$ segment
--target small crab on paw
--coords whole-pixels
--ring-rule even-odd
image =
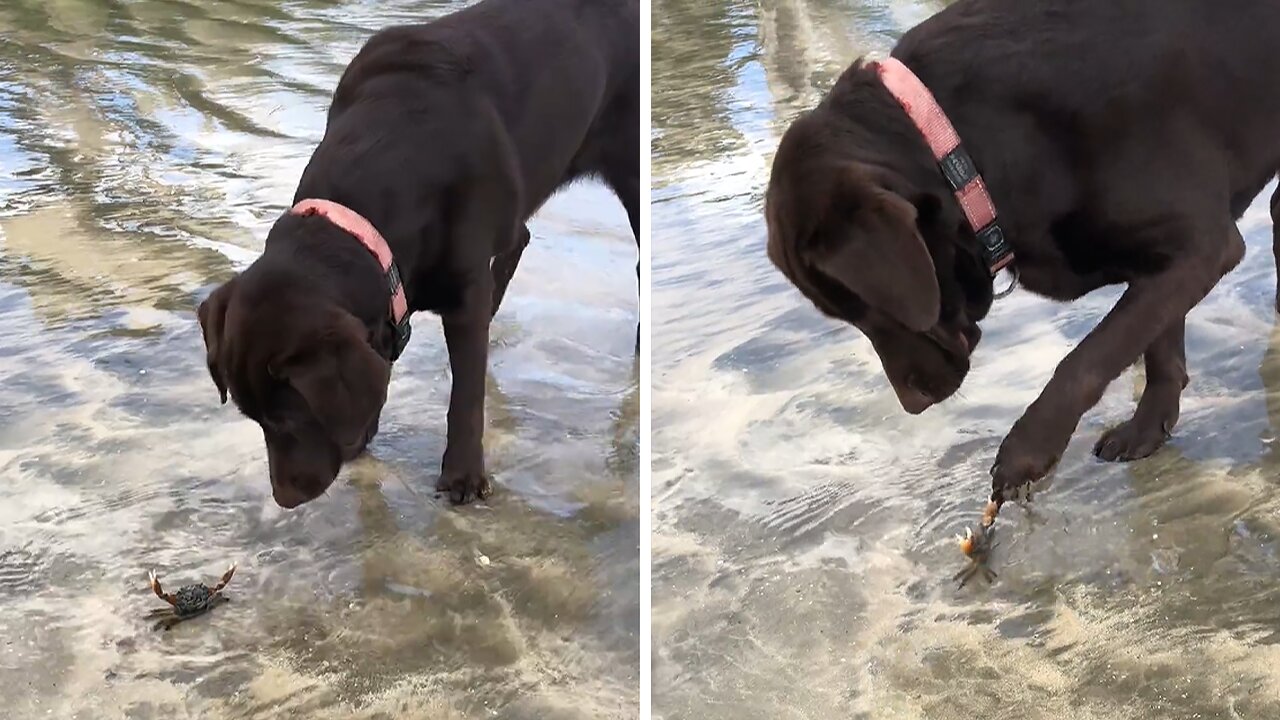
[[[978,523],[976,533],[972,527],[966,529],[965,534],[956,538],[963,553],[969,561],[968,565],[953,577],[953,581],[959,581],[959,588],[963,588],[973,577],[981,574],[988,583],[994,582],[998,575],[989,567],[992,551],[999,545],[994,540],[994,522],[1000,506],[994,501],[989,501],[984,509],[982,520]]]
[[[990,568],[989,564],[991,551],[999,544],[992,541],[994,533],[992,529],[980,526],[976,534],[972,528],[966,528],[965,534],[956,536],[962,551],[969,560],[969,564],[953,577],[953,581],[959,581],[959,588],[963,588],[971,579],[980,574],[989,583],[994,582],[997,577],[996,572]]]
[[[231,580],[237,565],[232,563],[215,586],[210,587],[200,583],[183,586],[173,593],[164,592],[155,570],[149,571],[149,585],[156,596],[170,604],[171,607],[156,611],[151,616],[158,618],[157,628],[168,629],[181,622],[199,616],[228,599],[220,593]]]
[[[952,583],[959,579],[961,589],[979,574],[990,583],[996,582],[996,571],[991,569],[991,553],[1000,543],[995,542],[996,532],[996,516],[1000,510],[1000,504],[992,499],[982,511],[982,518],[979,522],[977,532],[972,528],[965,528],[964,536],[956,536],[956,541],[960,542],[960,550],[970,562],[952,578]]]

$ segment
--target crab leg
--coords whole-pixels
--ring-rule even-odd
[[[235,563],[232,563],[222,577],[217,585],[213,588],[211,592],[216,594],[224,588],[230,581],[237,567]]]
[[[162,587],[154,570],[149,571],[149,580],[150,586],[154,593],[159,597],[172,605],[176,605],[176,599],[173,595],[163,592]]]

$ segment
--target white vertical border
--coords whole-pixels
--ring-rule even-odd
[[[639,519],[640,617],[639,635],[640,661],[640,719],[649,720],[652,712],[651,635],[651,429],[650,425],[652,393],[651,372],[653,325],[651,294],[651,251],[652,247],[651,214],[651,0],[640,0],[641,21],[640,30],[640,98],[641,158],[640,217],[641,239],[639,252],[641,267],[639,292],[641,337],[639,384],[640,400],[639,435]]]

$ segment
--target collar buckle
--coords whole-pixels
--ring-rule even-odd
[[[394,301],[403,290],[403,282],[397,265],[393,260],[387,268],[386,275],[388,286],[393,302],[393,309],[388,321],[392,328],[394,340],[390,360],[393,364],[401,355],[411,339],[410,311],[406,308],[402,316],[397,320],[395,316]]]

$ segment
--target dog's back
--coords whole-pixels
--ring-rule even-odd
[[[638,153],[638,121],[629,117],[639,113],[639,4],[637,0],[487,0],[428,23],[387,28],[374,35],[351,62],[339,84],[331,110],[330,121],[385,82],[393,93],[404,93],[404,73],[411,73],[424,83],[455,87],[468,94],[482,94],[508,131],[518,160],[530,213],[558,187],[579,175],[604,172],[594,156]],[[448,107],[422,106],[423,114],[450,112]],[[614,126],[636,124],[636,139]]]
[[[1088,151],[1106,153],[1133,140],[1125,125],[1139,132],[1146,125],[1177,117],[1190,119],[1212,132],[1232,159],[1232,192],[1252,197],[1280,166],[1280,94],[1271,89],[1280,73],[1280,3],[1249,0],[1161,0],[961,0],[906,33],[893,54],[908,60],[937,96],[945,98],[971,97],[978,88],[988,101],[956,107],[954,120],[961,125],[990,106],[1015,107],[1035,115],[1041,126],[1069,130]]]

